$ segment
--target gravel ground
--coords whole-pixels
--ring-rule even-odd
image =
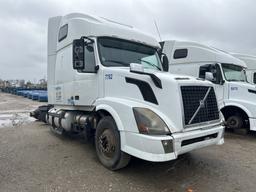
[[[93,145],[84,143],[81,139],[77,138],[56,136],[49,130],[49,126],[37,121],[24,120],[23,123],[5,126],[0,129],[0,192],[29,191],[33,192],[38,191],[51,191],[55,192],[60,191],[132,191],[141,192],[160,191],[167,192],[171,191],[192,192],[213,192],[217,191],[234,192],[242,191],[249,192],[255,192],[256,164],[256,136],[242,134],[226,133],[225,138],[225,144],[221,146],[214,146],[194,151],[190,153],[180,156],[178,160],[162,163],[152,163],[134,158],[127,168],[114,172],[107,170],[98,162]],[[22,113],[27,115],[26,111],[41,104],[29,100],[14,96],[0,93],[0,96],[4,102],[0,102],[0,113],[1,115]]]

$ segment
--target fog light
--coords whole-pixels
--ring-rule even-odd
[[[164,149],[165,153],[171,153],[175,150],[173,150],[173,145],[172,140],[163,140],[161,141]]]

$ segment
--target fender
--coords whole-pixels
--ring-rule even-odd
[[[124,130],[124,127],[120,118],[117,112],[110,106],[106,104],[101,104],[97,106],[96,107],[96,111],[103,110],[104,110],[110,113],[113,118],[114,119],[119,131]]]
[[[159,110],[157,108],[147,104],[130,100],[118,98],[110,97],[104,97],[106,98],[101,98],[95,101],[94,105],[96,106],[95,110],[98,111],[103,109],[104,110],[108,111],[113,117],[120,131],[126,131],[138,133],[137,124],[135,118],[131,119],[130,117],[129,119],[129,123],[128,120],[124,121],[123,117],[120,117],[119,113],[125,112],[127,117],[128,113],[132,113],[130,115],[132,118],[134,115],[132,109],[134,107],[148,108],[149,109],[156,113],[166,124],[169,128],[172,133],[177,132],[176,126],[169,117],[164,114]],[[129,129],[128,130],[126,126],[125,128],[125,122],[130,124],[129,125]],[[117,106],[119,105],[120,107]]]
[[[246,113],[248,117],[252,117],[252,114],[251,113],[247,108],[240,104],[235,102],[232,102],[226,103],[226,101],[224,105],[221,109],[221,110],[226,107],[233,106],[233,107],[237,107],[241,109]]]
[[[120,116],[119,116],[117,111],[111,106],[111,103],[116,102],[114,103],[118,103],[119,102],[115,101],[115,98],[102,98],[104,99],[100,99],[96,100],[95,104],[96,106],[95,111],[104,110],[111,114],[115,122],[120,133],[121,143],[121,150],[127,153],[129,153],[130,152],[125,149],[127,149],[127,145],[125,133],[125,129],[122,121],[121,120]],[[121,103],[120,100],[119,103]]]
[[[104,110],[105,110],[110,113],[115,121],[119,131],[123,131],[138,132],[137,125],[134,117],[132,120],[131,117],[133,117],[133,112],[132,110],[133,106],[140,107],[148,107],[140,103],[139,103],[129,100],[112,97],[104,97],[106,98],[101,98],[96,100],[94,104],[96,106],[95,111]],[[127,123],[128,121],[123,120],[126,119],[126,116],[130,116],[129,120],[129,129],[127,129],[128,127],[125,128],[125,123]],[[125,115],[122,114],[126,113],[125,114]]]

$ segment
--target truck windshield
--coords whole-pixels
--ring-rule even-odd
[[[243,67],[237,65],[229,64],[222,64],[222,67],[225,78],[228,81],[238,81],[247,82],[246,75],[246,73]]]
[[[141,64],[146,68],[152,69],[161,70],[161,65],[160,60],[158,56],[157,51],[155,48],[141,44],[129,41],[119,39],[115,38],[105,37],[99,37],[98,40],[99,54],[101,62],[104,66],[115,66],[119,67],[120,66],[124,66],[129,67],[131,62],[132,63],[136,63]]]

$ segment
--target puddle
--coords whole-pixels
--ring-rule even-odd
[[[24,124],[28,124],[30,122],[35,121],[35,119],[29,116],[29,113],[16,113],[12,114],[1,112],[0,115],[0,128],[11,127],[17,127]]]

